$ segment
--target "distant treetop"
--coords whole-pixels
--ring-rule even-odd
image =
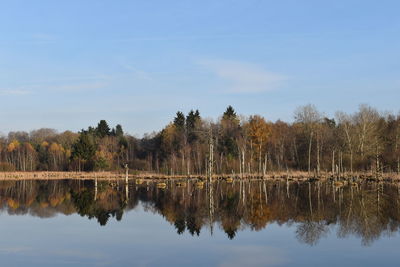
[[[223,114],[223,119],[228,120],[233,120],[237,118],[237,115],[234,109],[231,105],[229,105],[226,110]]]
[[[177,127],[179,129],[184,129],[185,125],[185,118],[184,114],[180,111],[179,110],[176,114],[176,117],[174,119],[174,123],[175,127]]]
[[[102,138],[106,136],[110,135],[110,128],[105,120],[100,120],[96,129],[96,132],[98,136]]]

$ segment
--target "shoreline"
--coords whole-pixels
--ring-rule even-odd
[[[381,181],[400,182],[400,175],[396,173],[383,173],[377,178],[375,174],[371,174],[371,172],[344,173],[340,175],[333,175],[329,172],[322,173],[318,176],[300,171],[294,171],[292,172],[270,172],[265,175],[259,174],[217,174],[212,177],[213,180],[222,179],[247,180],[252,179],[275,180],[306,181],[318,181],[333,180],[372,181]],[[126,174],[121,172],[68,172],[46,171],[37,171],[35,172],[0,172],[0,180],[62,180],[66,179],[75,180],[91,180],[95,179],[104,180],[113,180],[126,179]],[[204,175],[169,175],[153,173],[139,173],[137,174],[129,174],[128,179],[162,180],[181,180],[194,179],[205,180],[208,178]]]

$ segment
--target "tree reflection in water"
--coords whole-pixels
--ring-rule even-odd
[[[235,238],[239,231],[245,229],[260,231],[272,223],[293,225],[297,228],[296,236],[299,241],[313,246],[323,237],[335,231],[340,239],[355,235],[360,238],[363,245],[368,245],[383,235],[388,236],[395,234],[399,230],[400,212],[400,190],[398,184],[374,183],[350,184],[338,187],[329,182],[303,182],[267,181],[259,180],[226,182],[221,180],[214,181],[210,187],[193,180],[187,182],[167,181],[166,188],[159,188],[156,181],[130,182],[128,187],[124,181],[99,181],[91,180],[79,181],[75,180],[43,181],[23,180],[19,181],[0,181],[1,210],[7,210],[9,214],[21,215],[26,214],[43,218],[48,218],[60,213],[68,215],[75,213],[90,219],[95,218],[100,225],[106,225],[110,218],[114,218],[118,221],[122,219],[124,212],[131,210],[140,205],[148,212],[159,214],[173,226],[178,234],[188,233],[198,237],[205,228],[211,233],[215,225],[224,231],[229,239]]]

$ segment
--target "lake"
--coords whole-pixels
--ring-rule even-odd
[[[0,253],[3,266],[72,266],[304,266],[399,266],[400,188],[399,184],[381,183],[336,184],[331,182],[264,181],[260,180],[226,182],[222,180],[214,181],[212,185],[194,180],[186,181],[156,181],[130,180],[128,185],[125,181],[67,180],[46,180],[0,181],[1,216],[0,221]]]

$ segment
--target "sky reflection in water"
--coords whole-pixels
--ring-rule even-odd
[[[362,184],[357,186],[345,185],[339,188],[329,183],[300,183],[270,182],[256,181],[230,184],[223,181],[213,183],[211,198],[207,184],[167,182],[167,189],[158,189],[155,182],[138,184],[132,181],[127,188],[123,182],[97,182],[97,193],[93,181],[66,181],[0,181],[1,219],[0,257],[4,266],[30,265],[35,266],[73,265],[84,266],[161,266],[170,265],[189,266],[305,266],[314,265],[337,266],[374,266],[379,265],[396,266],[400,259],[397,249],[400,243],[398,235],[400,213],[399,190],[397,185],[385,184]]]

